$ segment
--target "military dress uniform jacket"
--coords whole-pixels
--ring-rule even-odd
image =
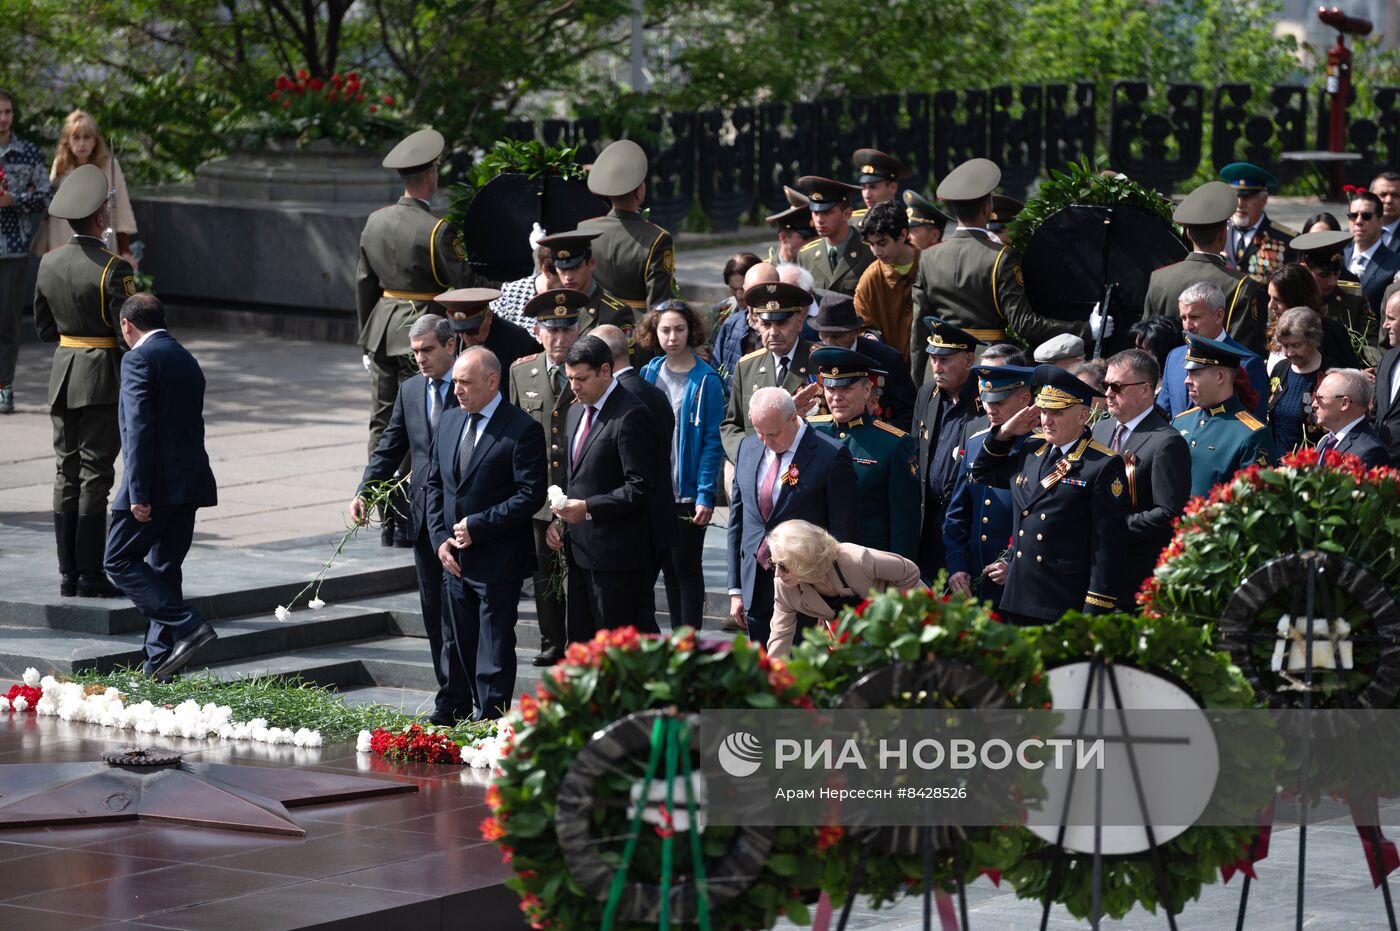
[[[604,216],[594,218],[581,223],[578,229],[603,234],[592,242],[591,250],[596,261],[595,274],[604,289],[634,311],[644,313],[650,307],[672,297],[674,290],[674,247],[671,233],[648,220],[639,212],[614,209]]]
[[[406,355],[410,350],[408,333],[412,322],[424,313],[432,311],[431,298],[449,289],[488,285],[468,264],[463,246],[448,222],[433,215],[422,202],[404,195],[397,203],[376,210],[367,220],[361,235],[356,280],[356,311],[360,331],[358,345],[368,353],[379,351],[390,357]]]
[[[1271,465],[1277,461],[1274,439],[1268,427],[1244,408],[1237,396],[1232,396],[1223,403],[1207,410],[1199,407],[1192,408],[1175,417],[1171,424],[1189,443],[1191,458],[1191,496],[1207,495],[1216,484],[1230,480],[1238,470],[1254,464]]]
[[[1350,344],[1354,333],[1364,341],[1365,346],[1359,354],[1366,365],[1374,365],[1380,356],[1378,342],[1380,330],[1378,313],[1373,310],[1360,283],[1350,279],[1339,279],[1331,294],[1324,302],[1327,319],[1335,321],[1348,331],[1347,337]]]
[[[849,449],[854,463],[858,495],[858,532],[856,540],[862,546],[900,555],[912,561],[917,558],[920,526],[918,466],[913,438],[903,431],[881,420],[868,417],[858,418],[848,423],[837,423],[830,414],[807,418],[810,426]]]
[[[853,297],[857,286],[866,269],[875,262],[874,255],[858,234],[855,226],[851,224],[846,241],[841,246],[835,268],[830,264],[827,241],[819,236],[803,246],[798,253],[798,264],[812,273],[815,289],[838,292]]]
[[[1251,277],[1262,287],[1267,287],[1268,278],[1284,264],[1297,261],[1297,254],[1287,244],[1299,234],[1288,227],[1275,223],[1264,213],[1247,246],[1241,246],[1238,234],[1232,224],[1227,241],[1227,251],[1230,267]]]
[[[48,401],[52,408],[65,409],[118,404],[122,342],[118,314],[123,301],[135,292],[134,273],[128,262],[107,250],[103,240],[78,234],[67,244],[45,255],[40,262],[34,299],[34,325],[41,341],[59,343],[52,362]]]
[[[964,455],[958,465],[943,527],[946,569],[950,575],[966,571],[973,579],[973,596],[999,606],[1004,587],[981,577],[983,568],[1000,558],[1007,549],[1012,533],[1012,496],[1009,490],[978,482],[972,478],[972,466],[993,428],[987,425],[967,438]],[[1008,455],[1015,455],[1026,437],[1016,437]]]
[[[607,325],[617,326],[627,335],[630,344],[636,324],[636,314],[630,305],[613,294],[596,279],[591,284],[588,304],[581,308],[578,320],[579,338],[589,334],[596,326]]]
[[[1182,292],[1198,282],[1207,282],[1220,288],[1225,298],[1225,329],[1228,334],[1256,354],[1263,355],[1265,322],[1261,314],[1265,305],[1261,297],[1261,286],[1245,274],[1228,268],[1220,256],[1193,251],[1182,261],[1152,271],[1144,307],[1144,317],[1153,315],[1175,317],[1179,315],[1179,298]]]
[[[942,245],[921,251],[912,293],[917,312],[913,323],[909,349],[910,373],[916,385],[922,385],[928,374],[925,349],[928,332],[921,319],[926,315],[938,316],[988,345],[1006,340],[1008,326],[1032,346],[1066,332],[1090,342],[1091,337],[1087,321],[1062,321],[1049,319],[1034,313],[1026,296],[1018,262],[1009,248],[990,238],[986,231],[958,228]]]
[[[1123,545],[1128,495],[1122,458],[1095,441],[1086,433],[1061,458],[1042,436],[1031,436],[1013,453],[1014,442],[989,433],[972,468],[972,479],[1011,491],[1013,518],[1009,574],[999,610],[1043,623],[1054,623],[1069,609],[1091,614],[1111,613],[1119,608],[1123,578]]]
[[[536,353],[518,359],[509,369],[509,401],[524,411],[541,426],[544,432],[547,457],[547,484],[565,488],[568,480],[568,446],[565,430],[567,414],[574,398],[560,363],[562,391],[556,395],[548,374],[549,360],[544,353]],[[538,520],[549,521],[553,516],[547,503],[533,516]]]
[[[748,414],[749,399],[757,389],[765,387],[782,387],[792,394],[815,380],[816,370],[808,361],[812,343],[800,337],[794,346],[785,378],[778,384],[774,358],[767,348],[755,350],[741,358],[733,375],[726,413],[720,425],[721,436],[726,455],[730,462],[737,463],[739,446],[745,436],[754,432]]]

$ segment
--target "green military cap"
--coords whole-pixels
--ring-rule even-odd
[[[818,368],[820,383],[825,387],[843,387],[874,375],[887,374],[873,360],[858,352],[838,347],[824,347],[812,350],[809,361]]]
[[[1236,210],[1237,202],[1235,192],[1230,185],[1220,181],[1211,181],[1200,186],[1186,196],[1173,212],[1173,219],[1178,223],[1185,225],[1208,225],[1221,223],[1230,218]]]
[[[1318,231],[1295,236],[1289,243],[1289,247],[1298,252],[1306,264],[1317,269],[1336,273],[1340,273],[1343,263],[1343,251],[1346,245],[1352,242],[1353,238],[1349,232],[1341,231]]]
[[[858,181],[862,184],[881,181],[902,181],[912,178],[912,172],[895,157],[873,148],[860,148],[852,156],[852,163],[858,173]]]
[[[853,192],[860,191],[859,187],[842,182],[817,176],[802,176],[797,181],[797,188],[808,197],[810,210],[814,213],[826,211],[840,204],[850,204],[849,195]]]
[[[785,320],[797,313],[806,313],[812,298],[808,291],[796,285],[780,281],[755,284],[745,291],[745,304],[754,311],[760,320],[772,322]]]
[[[978,388],[981,399],[985,402],[999,402],[1009,397],[1016,391],[1031,385],[1034,369],[1026,366],[1000,365],[974,365],[971,370],[978,377]]]
[[[564,328],[576,325],[582,309],[589,304],[589,296],[585,292],[568,288],[546,290],[530,300],[523,308],[523,315],[535,318],[540,325],[552,328]]]
[[[1068,371],[1053,365],[1041,364],[1034,369],[1033,382],[1040,387],[1034,402],[1035,406],[1047,410],[1062,410],[1078,404],[1092,404],[1094,398],[1104,395]]]
[[[993,197],[994,216],[989,224],[989,229],[994,232],[1005,228],[1024,208],[1024,203],[1014,198],[996,193]]]
[[[587,185],[590,191],[602,197],[620,197],[632,193],[645,181],[648,169],[648,159],[643,149],[634,141],[623,139],[609,144],[596,158],[587,176]]]
[[[950,355],[957,352],[972,352],[976,346],[984,343],[959,327],[934,316],[927,316],[922,319],[931,334],[927,339],[926,353],[930,355]]]
[[[538,244],[549,248],[556,268],[569,269],[579,266],[591,256],[591,243],[603,233],[576,230],[544,236],[538,240]]]
[[[1246,354],[1220,341],[1214,340],[1192,333],[1185,334],[1187,349],[1182,366],[1184,370],[1192,370],[1215,366],[1230,368],[1238,368],[1245,359]]]
[[[52,199],[48,210],[51,215],[66,220],[80,220],[94,215],[108,198],[109,184],[103,171],[95,165],[89,164],[78,168],[65,178]]]
[[[414,132],[397,144],[385,157],[382,163],[385,168],[397,170],[402,174],[413,174],[435,163],[445,149],[445,140],[441,133],[430,128]]]
[[[1085,342],[1081,337],[1071,334],[1059,334],[1039,344],[1034,351],[1033,358],[1038,363],[1051,363],[1073,358],[1083,359],[1086,354]]]
[[[1001,181],[1001,170],[993,161],[983,158],[973,158],[959,165],[948,174],[937,187],[936,196],[944,201],[977,201],[991,194]]]
[[[502,296],[500,291],[487,288],[460,288],[440,293],[433,300],[445,309],[445,314],[453,330],[459,332],[473,332],[480,328],[486,317],[486,312],[490,303]]]
[[[1279,182],[1272,174],[1260,167],[1247,162],[1233,162],[1223,167],[1220,172],[1220,177],[1238,192],[1253,192],[1277,189]]]
[[[940,210],[928,200],[911,190],[904,190],[903,195],[909,225],[935,225],[943,228],[953,219]]]

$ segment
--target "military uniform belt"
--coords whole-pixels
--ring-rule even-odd
[[[987,329],[963,328],[968,334],[979,340],[986,342],[1006,339],[1006,331],[998,329]]]
[[[630,300],[622,298],[616,298],[622,303],[635,310],[646,310],[648,306],[646,300]]]
[[[112,336],[96,337],[89,337],[60,335],[60,346],[66,348],[103,349],[114,349],[118,347],[117,340]]]
[[[384,297],[396,299],[416,301],[430,301],[436,298],[437,293],[403,291],[388,289],[384,289],[382,293]]]

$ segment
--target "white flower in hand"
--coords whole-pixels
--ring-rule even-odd
[[[308,607],[314,610],[318,610],[325,607],[326,602],[318,597],[308,602]]]
[[[568,501],[568,497],[558,485],[550,485],[547,491],[548,503],[551,508],[555,509],[563,507]]]
[[[286,606],[278,605],[275,611],[275,616],[278,621],[287,621],[290,616],[290,611]]]
[[[23,684],[28,687],[38,687],[41,682],[41,677],[37,669],[33,667],[29,667],[24,672],[22,678]]]

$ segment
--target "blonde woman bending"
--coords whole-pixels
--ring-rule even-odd
[[[82,165],[93,164],[102,170],[108,180],[111,225],[104,237],[108,249],[117,252],[135,268],[137,263],[131,252],[130,242],[137,229],[124,178],[115,155],[111,153],[92,116],[83,110],[74,110],[66,117],[60,135],[51,173],[52,189],[56,192],[65,178]],[[74,233],[67,221],[50,215],[47,220],[45,253],[68,243]]]
[[[807,521],[793,520],[778,525],[767,537],[775,571],[775,603],[767,649],[770,655],[780,657],[789,654],[800,616],[826,621],[835,619],[844,607],[857,605],[866,598],[872,588],[882,591],[888,588],[909,589],[922,585],[917,564],[898,555],[850,543],[840,543],[823,529]]]

